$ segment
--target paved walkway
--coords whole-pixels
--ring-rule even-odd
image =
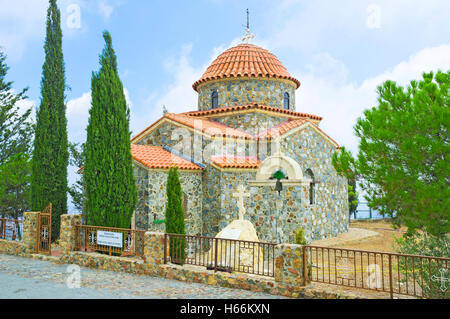
[[[63,299],[70,298],[93,298],[97,299],[104,298],[112,299],[123,298],[151,298],[156,299],[181,298],[185,299],[198,298],[242,299],[247,298],[281,298],[283,297],[260,293],[256,293],[244,290],[224,288],[194,283],[187,283],[179,281],[147,276],[143,276],[125,273],[107,271],[84,268],[80,268],[81,283],[80,288],[69,288],[66,283],[70,275],[67,264],[56,264],[51,262],[0,254],[0,299],[13,298]]]

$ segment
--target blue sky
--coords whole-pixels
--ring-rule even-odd
[[[356,152],[357,144],[352,127],[363,110],[374,105],[376,101],[376,86],[388,78],[405,85],[412,79],[418,79],[423,71],[450,69],[450,27],[449,22],[450,0],[411,0],[367,1],[363,0],[317,1],[295,0],[274,1],[212,0],[172,1],[142,0],[57,0],[62,13],[63,43],[67,82],[71,90],[67,92],[67,110],[70,140],[77,142],[84,141],[90,101],[90,82],[92,71],[98,70],[98,57],[104,45],[102,31],[110,31],[118,58],[119,70],[131,110],[131,130],[136,134],[160,116],[163,104],[171,113],[196,109],[196,95],[191,86],[202,74],[210,62],[220,53],[229,47],[239,43],[244,32],[245,9],[249,7],[251,30],[256,36],[252,42],[273,52],[302,84],[296,94],[297,110],[323,116],[322,128],[342,145],[348,146]],[[14,81],[16,90],[29,86],[29,98],[22,106],[39,105],[41,74],[47,0],[0,0],[0,46],[8,55],[9,79]]]

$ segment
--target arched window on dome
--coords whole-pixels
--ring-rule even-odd
[[[218,106],[218,94],[217,90],[215,90],[212,92],[211,99],[212,103],[211,104],[213,109],[217,108]]]
[[[284,109],[289,110],[290,101],[290,97],[288,92],[285,92],[284,95]]]

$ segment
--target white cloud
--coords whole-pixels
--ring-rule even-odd
[[[89,115],[89,111],[91,104],[91,92],[85,92],[80,97],[67,101],[67,114],[69,140],[73,142],[84,142],[86,137],[86,129],[88,121]]]
[[[98,3],[98,11],[102,17],[106,20],[108,20],[113,12],[115,8],[116,8],[121,4],[120,1],[108,0],[100,0]]]
[[[357,151],[358,140],[354,135],[353,127],[356,123],[357,118],[361,116],[364,110],[377,105],[376,87],[386,80],[392,80],[405,87],[412,79],[420,80],[423,72],[442,70],[446,71],[450,69],[450,44],[424,49],[399,63],[391,69],[385,71],[374,77],[368,78],[358,86],[347,81],[343,81],[343,73],[347,74],[339,62],[331,63],[328,55],[322,55],[324,63],[317,62],[321,67],[317,73],[315,66],[310,67],[310,72],[294,74],[303,83],[296,94],[296,107],[298,111],[316,114],[324,117],[320,126],[332,137],[337,140],[340,144],[350,148],[353,152]],[[329,70],[327,76],[323,76],[326,70],[328,64]]]
[[[45,0],[35,0],[31,1],[27,0],[17,0],[13,1],[9,0],[0,0],[0,45],[5,52],[7,53],[10,60],[19,60],[23,55],[25,51],[27,41],[33,38],[39,37],[43,37],[45,30],[45,24],[44,24],[48,2]]]
[[[68,122],[68,128],[69,140],[72,142],[79,142],[83,143],[86,139],[86,130],[88,122],[89,116],[89,110],[91,106],[91,92],[85,92],[80,97],[72,99],[67,102],[67,109],[66,114]],[[132,108],[132,103],[129,94],[128,90],[124,87],[124,94],[128,105],[131,110]]]
[[[319,1],[285,0],[273,7],[271,14],[267,16],[267,24],[275,27],[273,33],[265,35],[274,48],[285,48],[309,55],[321,50],[330,45],[336,45],[336,38],[341,47],[350,45],[353,47],[357,41],[365,40],[369,37],[378,41],[380,46],[389,42],[401,43],[406,40],[415,41],[430,41],[448,38],[450,31],[448,27],[448,14],[450,7],[450,1],[431,0],[427,1],[417,0],[363,0]],[[379,17],[373,21],[373,10],[368,10],[374,5],[379,9]],[[367,23],[368,19],[373,22],[379,23],[379,28],[368,28]]]
[[[17,61],[23,57],[31,40],[44,41],[45,35],[45,23],[48,5],[48,0],[0,0],[0,46],[3,51],[7,53],[10,60]],[[87,30],[86,17],[85,13],[91,13],[102,16],[107,21],[115,9],[122,4],[122,0],[102,0],[98,1],[76,0],[59,0],[57,3],[61,13],[61,25],[65,36],[75,34],[81,30],[84,32]],[[81,28],[73,28],[71,17],[72,12],[67,9],[74,5],[78,5],[80,8]]]

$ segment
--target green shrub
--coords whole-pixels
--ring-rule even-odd
[[[306,238],[305,240],[304,232],[302,227],[301,227],[297,230],[295,238],[295,244],[302,245],[307,245]]]
[[[405,258],[399,258],[398,265],[401,273],[407,274],[410,279],[412,276],[411,269],[415,270],[416,285],[421,288],[424,296],[428,298],[437,298],[448,299],[450,296],[450,290],[441,291],[441,283],[436,279],[441,276],[440,269],[447,269],[445,265],[441,261],[432,259],[423,259],[407,257]],[[404,236],[395,240],[397,251],[402,254],[450,258],[450,243],[448,235],[439,237],[431,235],[427,233],[421,233],[415,232],[415,233]]]

